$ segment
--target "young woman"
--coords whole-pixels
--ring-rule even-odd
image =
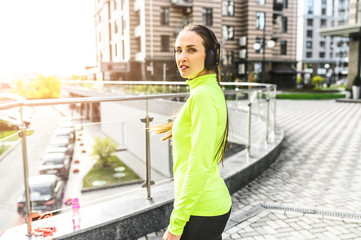
[[[219,85],[220,74],[218,66],[220,45],[211,29],[201,25],[192,25],[186,27],[179,33],[175,43],[175,56],[178,69],[182,77],[188,79],[187,83],[190,87],[190,96],[178,114],[174,122],[164,126],[170,130],[167,138],[172,137],[173,143],[175,201],[168,228],[164,235],[162,240],[220,240],[230,214],[231,204],[231,197],[223,179],[220,175],[218,163],[223,160],[224,150],[226,146],[228,131],[228,114],[224,95]],[[163,130],[157,132],[167,132]]]

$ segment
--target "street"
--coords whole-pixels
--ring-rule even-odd
[[[21,219],[17,213],[17,200],[24,190],[24,186],[22,150],[22,146],[20,142],[0,163],[0,180],[2,184],[0,184],[0,215],[2,216],[0,219],[0,236],[8,228],[22,223]],[[47,147],[53,133],[56,128],[61,115],[50,106],[40,107],[33,108],[32,122],[30,128],[35,130],[32,136],[26,138],[27,142],[27,150],[29,170],[29,176],[38,175],[39,160],[44,153]]]

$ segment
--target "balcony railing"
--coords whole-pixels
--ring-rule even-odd
[[[144,162],[146,174],[144,184],[147,190],[147,200],[152,198],[151,190],[152,180],[159,181],[171,178],[171,158],[169,157],[170,147],[169,143],[160,141],[161,136],[150,136],[149,126],[159,125],[165,122],[168,117],[173,115],[176,109],[180,108],[189,93],[176,93],[158,94],[174,90],[179,90],[187,84],[183,82],[136,82],[114,81],[67,81],[68,87],[63,87],[65,93],[74,94],[86,94],[85,88],[97,95],[104,95],[100,97],[82,97],[41,100],[27,100],[18,98],[13,102],[8,102],[0,105],[0,110],[19,109],[21,118],[23,118],[24,112],[30,108],[37,113],[36,118],[30,129],[25,127],[24,123],[19,127],[19,131],[0,140],[1,145],[21,143],[24,174],[25,202],[26,215],[35,205],[31,204],[29,186],[29,175],[34,175],[38,170],[40,152],[45,152],[40,147],[40,143],[49,141],[52,132],[56,131],[58,119],[52,111],[63,116],[71,117],[76,127],[75,148],[67,186],[66,197],[71,197],[75,190],[83,180],[73,171],[82,165],[74,162],[80,159],[81,164],[92,166],[96,162],[91,155],[92,139],[99,135],[109,136],[119,144],[117,155],[134,158],[131,164],[135,162]],[[275,135],[276,117],[276,86],[271,84],[243,83],[222,83],[222,87],[230,89],[225,91],[229,111],[230,127],[229,142],[233,142],[235,147],[245,145],[248,158],[257,157],[258,150],[274,140]],[[143,94],[144,87],[149,88],[156,88],[153,95],[130,95],[128,91],[137,92]],[[92,204],[96,201],[103,201],[106,196],[81,202],[82,207]],[[33,231],[32,222],[28,221],[27,230],[30,235]],[[68,207],[56,209],[53,213],[70,211]],[[15,179],[22,179],[18,172],[13,172]],[[15,158],[12,164],[22,166]],[[152,174],[158,174],[157,179],[151,178]],[[83,153],[87,144],[88,149]],[[112,88],[106,88],[109,84]],[[48,108],[42,110],[43,106]]]

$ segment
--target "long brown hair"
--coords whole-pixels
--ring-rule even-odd
[[[174,42],[182,31],[192,31],[198,34],[203,40],[203,44],[206,53],[215,45],[212,36],[210,36],[209,30],[207,30],[205,26],[201,25],[197,25],[189,24],[179,31],[174,41]],[[226,106],[226,110],[227,114],[226,125],[222,138],[221,143],[216,153],[215,158],[221,154],[221,161],[223,166],[224,153],[227,146],[227,142],[229,127],[229,121],[227,105]],[[159,134],[166,133],[165,137],[162,138],[162,141],[172,138],[172,133],[173,121],[168,123],[157,126],[153,126],[152,129],[154,133]],[[221,72],[218,64],[213,70],[217,76],[217,81],[221,89],[222,89],[220,85],[221,79]]]

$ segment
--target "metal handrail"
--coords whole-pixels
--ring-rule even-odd
[[[64,83],[77,84],[85,83],[86,84],[94,84],[125,85],[186,85],[184,86],[189,85],[184,81],[119,81],[89,80],[65,80],[61,81]],[[220,85],[227,86],[239,86],[250,87],[248,86],[257,87],[261,87],[272,88],[276,86],[277,85],[265,83],[245,82],[220,82]]]
[[[8,102],[0,105],[0,110],[18,107],[20,107],[20,113],[22,124],[18,132],[19,135],[22,139],[23,162],[24,168],[24,180],[27,212],[30,213],[31,211],[28,180],[28,166],[26,142],[26,131],[23,119],[23,106],[40,106],[64,104],[81,103],[109,102],[122,101],[126,101],[145,100],[146,104],[146,115],[144,121],[146,124],[146,152],[147,164],[146,162],[147,174],[145,184],[147,188],[147,199],[152,199],[150,192],[151,179],[150,172],[151,167],[150,164],[150,151],[149,128],[148,100],[153,99],[164,99],[182,97],[187,97],[189,93],[156,94],[152,95],[134,96],[135,95],[125,96],[93,97],[73,98],[48,99],[34,100],[27,100],[17,97],[13,97],[0,93],[0,98],[3,97],[11,98],[17,100],[14,102]],[[221,85],[250,86],[262,87],[268,92],[273,89],[274,95],[276,92],[276,86],[271,84],[245,83],[221,83]],[[249,140],[247,148],[248,152],[248,156],[251,156],[251,126],[252,100],[249,93],[248,95],[249,117]],[[244,92],[251,93],[255,91],[260,91],[260,89],[254,89],[250,88],[248,89],[241,89],[225,91],[225,94],[228,94]],[[170,85],[184,85],[187,83],[181,82],[155,82],[142,82],[141,84],[147,83],[149,85],[153,84]],[[105,81],[101,83],[112,84],[119,84],[123,85],[130,84],[140,84],[140,83],[121,81],[122,82],[109,81]],[[27,235],[32,235],[31,217],[29,217],[27,223]],[[267,111],[267,126],[266,143],[268,143],[269,111]],[[269,106],[269,99],[267,99],[267,109]],[[90,81],[80,81],[80,83],[85,83]],[[274,120],[274,128],[275,126],[275,118]],[[268,93],[266,98],[269,98]]]

